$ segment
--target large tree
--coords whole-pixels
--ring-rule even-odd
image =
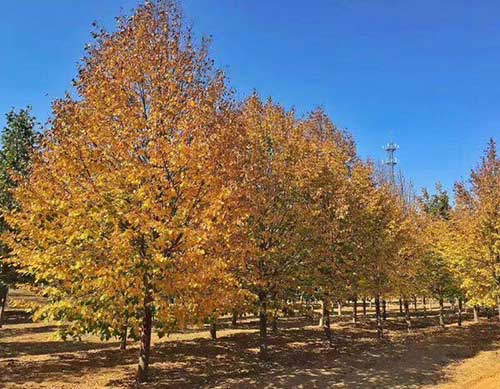
[[[72,333],[93,332],[106,336],[120,332],[125,325],[142,338],[137,379],[144,382],[148,373],[153,315],[161,332],[202,318],[212,312],[217,293],[204,294],[204,287],[216,288],[215,280],[231,282],[224,250],[228,213],[224,210],[232,192],[225,173],[231,166],[231,134],[227,133],[226,112],[230,107],[223,75],[215,70],[207,53],[207,42],[196,45],[174,1],[160,0],[141,5],[131,17],[120,18],[115,32],[97,31],[93,45],[89,47],[75,84],[78,99],[67,97],[54,103],[51,127],[46,133],[29,177],[14,193],[19,206],[8,219],[18,232],[11,239],[18,262],[25,266],[43,283],[50,302],[49,311],[53,316],[70,322]]]

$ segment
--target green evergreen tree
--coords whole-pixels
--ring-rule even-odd
[[[38,135],[36,129],[36,119],[32,116],[30,107],[18,111],[12,110],[6,114],[6,125],[3,129],[0,138],[1,142],[0,155],[0,208],[3,212],[17,207],[11,195],[11,190],[16,184],[15,176],[26,175],[29,169],[31,151],[35,146]],[[5,259],[9,254],[9,248],[5,243],[0,240],[0,326],[2,325],[4,312],[9,286],[14,284],[20,280],[20,276],[15,267],[8,263]],[[0,216],[0,235],[9,230],[9,227],[2,216]]]

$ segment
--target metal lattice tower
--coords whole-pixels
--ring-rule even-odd
[[[391,141],[387,145],[383,147],[387,154],[387,158],[384,162],[385,165],[389,166],[391,182],[395,185],[395,166],[396,166],[398,162],[394,155],[396,150],[400,147],[399,146]]]

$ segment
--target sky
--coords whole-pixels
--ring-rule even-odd
[[[500,140],[500,1],[481,0],[473,2],[466,0],[314,0],[180,0],[188,22],[193,28],[195,36],[212,36],[212,55],[218,67],[226,72],[240,100],[255,90],[263,97],[270,97],[303,116],[318,106],[323,107],[335,123],[353,134],[361,157],[381,161],[385,158],[382,146],[391,140],[400,145],[396,155],[404,175],[413,182],[417,191],[438,181],[451,190],[454,181],[466,179],[471,169],[477,166],[489,138]],[[111,31],[114,27],[114,17],[130,11],[140,0],[1,0],[3,21],[0,25],[0,113],[30,105],[39,121],[45,123],[50,116],[51,102],[69,92],[85,47],[91,40],[92,21],[96,21]],[[3,114],[0,118],[0,128],[5,124]]]

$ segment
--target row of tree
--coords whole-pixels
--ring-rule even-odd
[[[375,298],[377,332],[382,338],[384,299],[401,297],[410,329],[409,303],[416,296],[435,297],[442,303],[449,298],[466,299],[473,305],[495,306],[500,296],[500,163],[493,140],[479,168],[471,174],[471,183],[456,185],[456,207],[451,209],[446,192],[425,193],[416,202],[392,181],[380,176],[370,163],[357,157],[354,141],[348,133],[338,129],[321,109],[301,118],[270,100],[263,101],[255,94],[239,104],[235,101],[222,72],[215,71],[204,41],[196,45],[174,2],[160,0],[140,6],[131,17],[119,18],[116,32],[96,31],[75,83],[77,98],[69,96],[55,102],[50,124],[39,140],[33,130],[34,121],[25,110],[21,114],[24,132],[12,144],[7,137],[17,125],[8,123],[3,140],[1,183],[3,253],[2,275],[13,269],[39,286],[49,302],[39,313],[45,317],[64,321],[65,335],[95,333],[107,339],[113,337],[141,339],[138,381],[147,379],[152,327],[162,335],[190,324],[211,323],[213,333],[218,316],[255,311],[260,321],[260,357],[267,359],[267,326],[304,296],[322,302],[323,327],[331,345],[330,313],[335,302]]]

